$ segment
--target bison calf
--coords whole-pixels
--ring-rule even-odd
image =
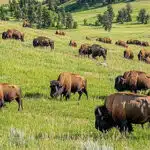
[[[144,96],[131,93],[116,93],[107,97],[103,106],[100,106],[95,109],[95,128],[103,132],[105,132],[109,130],[113,127],[117,127],[120,131],[120,132],[125,131],[132,132],[133,130],[132,124],[143,124],[150,121],[150,100],[150,96]]]
[[[70,72],[65,72],[60,74],[57,80],[54,80],[50,81],[50,86],[51,90],[50,95],[52,97],[65,96],[66,100],[70,98],[70,96],[71,92],[75,94],[77,91],[79,95],[79,97],[78,99],[79,101],[83,93],[85,93],[87,97],[88,100],[87,85],[87,80],[83,77],[77,74],[69,73]]]
[[[18,111],[22,108],[23,110],[23,107],[21,97],[21,90],[17,85],[13,85],[6,83],[1,83],[0,86],[0,107],[3,107],[4,106],[4,102],[12,102],[10,101],[16,100],[18,103]]]

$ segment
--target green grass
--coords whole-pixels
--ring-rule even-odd
[[[131,39],[131,38],[145,41],[149,41],[150,29],[150,24],[146,25],[132,24],[126,24],[122,25],[114,24],[111,32],[105,32],[101,27],[86,27],[82,25],[82,20],[86,17],[91,21],[96,14],[104,10],[100,8],[95,10],[81,12],[73,14],[76,20],[80,22],[79,28],[75,30],[66,30],[67,36],[55,36],[55,30],[39,30],[26,28],[22,28],[22,23],[18,22],[0,22],[0,33],[1,33],[9,28],[15,28],[25,33],[25,42],[23,42],[12,40],[4,40],[0,39],[0,82],[7,82],[17,84],[22,88],[24,109],[21,113],[17,111],[17,102],[12,102],[0,111],[0,149],[52,149],[57,150],[93,148],[97,147],[105,149],[110,147],[118,150],[131,149],[135,149],[139,150],[144,149],[149,149],[150,130],[146,124],[143,130],[140,125],[134,125],[134,132],[126,137],[122,136],[116,129],[111,130],[108,134],[103,134],[97,131],[94,127],[94,110],[97,105],[103,104],[103,97],[115,92],[114,87],[114,78],[125,71],[134,69],[149,72],[150,67],[149,65],[138,61],[137,55],[141,47],[135,46],[130,46],[134,53],[135,57],[133,61],[123,59],[123,52],[124,48],[114,45],[115,41],[119,39],[124,40]],[[57,78],[60,73],[65,71],[78,73],[84,76],[88,81],[89,100],[87,101],[84,94],[80,102],[77,101],[78,95],[71,95],[71,99],[68,101],[62,101],[51,99],[49,96],[49,81]],[[96,61],[91,59],[78,57],[78,49],[81,43],[98,43],[108,49],[108,53],[107,60],[108,66],[106,67],[96,64],[99,62],[103,62],[102,57]],[[32,43],[32,39],[40,35],[51,37],[55,42],[55,49],[53,52],[48,48],[33,48]],[[97,42],[95,40],[89,41],[85,40],[86,36],[94,37],[107,36],[113,39],[113,44],[110,45]],[[133,7],[136,11],[143,7],[150,8],[150,3],[144,4],[135,2]],[[70,39],[77,40],[78,48],[71,48],[68,45]],[[116,9],[125,5],[123,4],[113,5]],[[150,47],[145,48],[149,49]]]

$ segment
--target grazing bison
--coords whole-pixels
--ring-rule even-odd
[[[124,58],[129,59],[133,59],[134,57],[134,55],[132,51],[128,49],[124,51]]]
[[[55,33],[57,35],[61,35],[65,36],[66,35],[65,32],[57,30]]]
[[[31,25],[27,20],[24,20],[23,25],[21,26],[25,27],[29,27],[30,29]]]
[[[97,38],[96,41],[99,41],[104,43],[111,44],[112,42],[113,41],[109,38],[105,37],[103,38]]]
[[[15,39],[19,40],[24,41],[24,33],[22,33],[19,31],[15,29],[8,29],[7,32],[3,32],[2,34],[2,38],[5,39],[10,38],[11,39]]]
[[[139,51],[141,52],[138,53],[138,59],[141,61],[145,61],[146,58],[150,56],[150,51],[147,51],[143,49]]]
[[[71,40],[70,39],[69,46],[76,47],[77,47],[77,43],[75,41]]]
[[[127,71],[129,72],[125,72],[123,76],[120,75],[116,77],[115,82],[115,89],[119,91],[123,91],[128,90],[132,92],[135,92],[136,94],[137,90],[146,90],[150,88],[150,75],[146,74],[145,72],[137,71]]]
[[[39,37],[38,37],[34,39],[33,40],[33,45],[34,47],[41,46],[48,46],[46,47],[50,46],[52,50],[53,48],[54,50],[54,41],[49,38],[41,36]]]
[[[21,97],[21,90],[17,85],[13,85],[6,83],[1,83],[0,86],[0,107],[3,107],[4,106],[4,102],[12,102],[10,101],[16,100],[18,103],[18,111],[22,108],[23,110],[23,107]]]
[[[83,56],[88,55],[88,58],[91,53],[90,48],[89,50],[90,46],[89,44],[82,44],[79,49],[79,55],[85,55]]]
[[[83,93],[85,93],[87,97],[88,100],[87,85],[87,80],[83,77],[77,74],[66,72],[60,74],[57,80],[54,80],[50,81],[50,86],[51,90],[50,95],[52,97],[65,96],[66,100],[70,98],[70,96],[71,92],[75,94],[77,91],[79,95],[79,97],[78,99],[79,101]]]
[[[132,132],[133,130],[132,124],[143,124],[150,121],[150,100],[150,96],[136,95],[138,94],[128,93],[124,93],[117,93],[110,95],[106,98],[105,103],[103,106],[100,106],[95,109],[95,128],[103,132],[105,132],[112,128],[112,127],[116,127],[121,131],[119,132],[125,131]]]
[[[124,48],[128,48],[128,44],[127,46],[126,42],[119,40],[118,41],[117,40],[115,44],[121,46],[126,47]]]
[[[104,59],[105,61],[106,59],[107,53],[107,49],[103,48],[99,45],[97,44],[93,44],[93,45],[89,47],[89,55],[92,54],[92,58],[94,58],[95,59],[98,55],[100,57],[101,55]]]
[[[127,40],[127,44],[133,44],[143,46],[149,46],[149,43],[144,41],[135,40],[129,39],[131,40]]]
[[[141,45],[146,47],[149,46],[150,46],[148,42],[142,42]]]

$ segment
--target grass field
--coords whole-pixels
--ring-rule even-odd
[[[135,23],[122,25],[114,24],[111,32],[106,32],[102,29],[98,27],[86,27],[82,25],[82,21],[86,16],[90,21],[94,19],[95,15],[107,8],[101,8],[103,9],[89,10],[73,14],[75,19],[79,22],[79,28],[75,30],[66,30],[67,35],[64,37],[54,35],[55,30],[41,30],[25,28],[22,28],[22,23],[13,21],[9,22],[0,22],[0,33],[1,33],[9,28],[15,28],[25,33],[25,42],[23,42],[12,40],[4,40],[0,39],[0,82],[7,82],[17,84],[22,88],[23,94],[23,100],[24,110],[20,112],[17,111],[17,104],[15,101],[9,104],[0,111],[0,149],[7,149],[11,150],[18,149],[46,149],[57,150],[85,149],[89,150],[93,149],[126,150],[132,149],[141,150],[149,150],[150,138],[150,130],[146,124],[143,130],[140,125],[134,125],[134,133],[125,137],[120,134],[117,129],[112,129],[109,133],[103,134],[97,131],[94,127],[94,110],[97,105],[103,104],[104,97],[114,92],[114,78],[125,71],[134,69],[149,72],[150,67],[149,65],[138,61],[137,54],[141,48],[137,46],[130,46],[134,53],[135,57],[133,61],[123,59],[123,52],[124,48],[114,45],[115,41],[119,39],[125,40],[130,39],[137,39],[150,42],[150,24],[146,25],[140,25]],[[49,81],[57,78],[60,72],[64,72],[65,71],[78,73],[84,76],[88,81],[89,100],[87,100],[84,94],[80,102],[77,101],[78,95],[71,95],[71,99],[68,101],[62,101],[51,99],[49,96]],[[78,57],[78,50],[81,43],[98,43],[94,40],[90,41],[85,40],[85,36],[94,37],[103,36],[107,36],[113,39],[113,43],[112,45],[100,43],[99,44],[108,49],[107,63],[107,67],[98,64],[98,62],[103,62],[102,57],[96,61],[91,59]],[[55,50],[53,51],[47,48],[33,48],[32,43],[32,39],[40,35],[47,36],[55,40]],[[137,11],[142,7],[150,8],[150,3],[144,4],[136,2],[132,4],[136,11],[132,14],[136,16]],[[71,48],[68,45],[70,39],[77,40],[78,48]],[[114,6],[116,10],[126,4],[118,4]]]

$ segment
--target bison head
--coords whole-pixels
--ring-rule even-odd
[[[39,43],[37,39],[34,39],[33,42],[33,46],[35,47],[39,45]]]
[[[102,131],[100,132],[105,132],[112,128],[113,127],[115,127],[115,124],[111,116],[108,112],[107,108],[104,106],[98,106],[95,110],[95,127],[96,129]]]
[[[50,80],[50,89],[51,87],[50,95],[52,98],[55,97],[57,97],[63,93],[63,87],[60,83],[60,82],[56,80],[52,80],[51,82]]]
[[[2,34],[2,38],[5,39],[7,38],[7,32],[3,32]]]
[[[123,78],[123,76],[117,76],[115,79],[115,89],[119,91],[123,91],[126,90],[126,79]]]

